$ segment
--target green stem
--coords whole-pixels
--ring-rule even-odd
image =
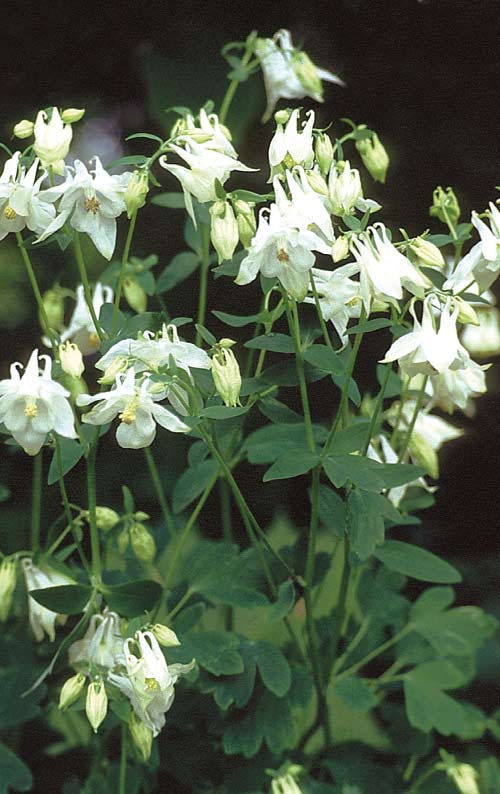
[[[100,552],[99,531],[97,526],[96,509],[96,470],[95,472],[97,447],[99,435],[99,428],[96,428],[96,434],[90,445],[89,451],[87,457],[87,480],[88,502],[90,533],[91,557],[91,571],[96,584],[99,584],[101,579],[101,563]]]
[[[41,508],[42,484],[42,451],[40,450],[33,459],[32,494],[31,526],[30,535],[31,545],[33,552],[37,551],[40,545]]]
[[[232,532],[231,505],[229,488],[227,480],[223,479],[219,483],[220,510],[221,514],[222,526],[224,540],[229,543],[233,541]]]
[[[413,630],[411,625],[406,625],[402,630],[398,632],[385,642],[379,646],[353,665],[340,673],[336,678],[337,683],[338,682],[353,675],[371,661],[383,653],[394,645],[410,632]]]
[[[57,357],[58,349],[55,337],[50,325],[43,302],[43,300],[29,255],[23,244],[22,236],[20,232],[16,232],[16,237],[21,256],[27,272],[31,287],[35,297],[44,331],[49,339],[54,356]]]
[[[395,441],[403,413],[404,403],[408,395],[409,386],[411,379],[410,377],[406,377],[404,381],[401,393],[396,416],[394,422],[393,430],[390,438],[389,443],[393,448]]]
[[[311,290],[313,294],[315,306],[325,342],[328,347],[333,351],[333,346],[330,337],[326,323],[322,314],[321,307],[317,290],[314,278],[311,271],[310,276],[310,280]]]
[[[202,243],[202,253],[200,277],[199,294],[197,320],[197,325],[204,325],[206,312],[207,299],[208,277],[210,258],[209,254],[210,246],[210,233],[208,227],[203,225],[201,229]],[[197,329],[195,341],[195,345],[201,345],[202,339],[200,332]]]
[[[165,619],[165,623],[167,623],[173,619],[187,602],[191,597],[193,595],[193,591],[190,589],[188,589],[185,594],[181,597],[175,606],[167,615]]]
[[[364,447],[361,455],[366,456],[369,445],[370,445],[376,423],[382,407],[386,389],[388,384],[392,368],[390,364],[388,364],[385,369],[385,373],[372,415],[368,432]]]
[[[121,750],[120,757],[119,780],[119,794],[126,794],[126,783],[127,761],[127,726],[123,721],[121,724]]]
[[[74,540],[77,549],[84,568],[89,572],[89,566],[81,545],[76,527],[75,526],[67,493],[63,473],[62,458],[59,439],[55,433],[53,435],[55,446],[56,463],[58,472],[59,487],[64,511],[69,528],[70,527]],[[49,556],[56,548],[62,538],[61,537],[54,543],[49,551]]]
[[[347,537],[344,546],[341,572],[340,585],[338,601],[336,607],[336,618],[331,638],[330,645],[329,658],[333,660],[336,656],[340,638],[343,636],[344,628],[347,629],[347,626],[344,627],[346,609],[347,597],[349,586],[351,571],[348,560],[349,548]]]
[[[237,80],[232,80],[229,85],[223,99],[219,113],[219,119],[222,124],[225,123],[230,106],[234,98],[237,89],[241,81]],[[253,53],[253,47],[249,45],[250,36],[247,40],[247,48],[241,62],[241,67],[247,66],[249,63]],[[252,46],[253,44],[253,38],[252,40]]]
[[[304,363],[301,346],[300,329],[298,314],[295,302],[291,304],[286,293],[283,293],[290,332],[292,336],[295,354],[296,367],[300,391],[306,429],[307,444],[311,452],[316,452],[307,388],[305,376]]]
[[[425,390],[429,376],[425,376],[422,383],[416,402],[412,418],[408,427],[408,430],[403,444],[399,453],[397,462],[400,463],[403,459],[405,455],[419,414],[425,397]]]
[[[145,447],[144,451],[150,474],[157,497],[159,503],[161,508],[166,527],[171,536],[174,532],[174,527],[171,514],[168,505],[165,493],[158,470],[157,466],[150,447]]]
[[[408,791],[407,794],[417,794],[422,784],[433,775],[439,771],[435,767],[431,767],[433,768],[427,770],[421,775],[417,779]]]
[[[75,232],[74,239],[74,245],[77,264],[81,281],[83,286],[85,299],[97,334],[101,342],[105,338],[97,318],[93,304],[91,291],[80,241],[78,232]]]
[[[115,332],[118,315],[119,307],[123,286],[125,276],[126,266],[128,262],[131,245],[135,227],[137,215],[137,211],[131,215],[126,241],[123,252],[119,274],[114,301],[111,329],[111,335],[113,336]]]

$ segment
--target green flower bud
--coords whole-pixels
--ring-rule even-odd
[[[78,122],[82,118],[85,113],[85,109],[69,108],[61,112],[61,118],[64,123],[71,124]]]
[[[124,198],[127,210],[127,216],[130,220],[132,215],[145,205],[146,201],[146,197],[149,190],[148,177],[148,171],[135,171],[129,181],[125,191]]]
[[[129,276],[123,280],[123,292],[129,306],[136,312],[140,314],[146,311],[147,305],[147,296],[144,290],[133,276]]]
[[[98,529],[100,529],[105,532],[112,530],[118,523],[120,521],[120,517],[116,511],[106,506],[96,506],[96,521]]]
[[[438,479],[439,475],[439,462],[437,453],[433,448],[430,442],[421,435],[413,431],[410,439],[409,446],[412,455],[418,464],[425,468],[433,479]]]
[[[211,241],[218,255],[218,259],[219,265],[222,261],[231,259],[238,243],[239,239],[239,230],[235,215],[231,204],[227,201],[216,201],[210,209],[211,219]]]
[[[76,344],[69,341],[59,345],[58,349],[61,366],[64,372],[75,378],[80,378],[85,368],[81,351]]]
[[[445,267],[446,265],[443,255],[438,247],[424,238],[418,237],[411,243],[409,247],[422,265],[441,269]]]
[[[460,215],[460,207],[456,196],[452,188],[448,186],[445,190],[439,185],[433,192],[433,204],[429,210],[431,217],[436,217],[442,222],[446,224],[450,222],[452,226],[455,226],[459,219]]]
[[[60,377],[61,384],[70,392],[70,400],[76,401],[77,397],[82,394],[88,394],[88,388],[84,380],[80,377],[75,377],[66,373]]]
[[[323,91],[321,79],[319,75],[318,69],[305,52],[301,51],[294,51],[291,58],[291,65],[295,73],[302,85],[306,90],[308,94],[316,95],[320,99],[317,101],[322,101]]]
[[[371,137],[356,141],[356,148],[360,155],[364,165],[374,180],[385,184],[387,171],[389,166],[389,157],[387,152],[376,133],[373,133]]]
[[[277,124],[286,125],[290,118],[292,112],[288,109],[284,109],[277,111],[274,115],[274,119]]]
[[[316,139],[315,144],[315,157],[320,169],[322,175],[326,177],[329,171],[333,161],[333,146],[330,137],[324,133],[320,133]]]
[[[125,554],[128,547],[130,538],[129,531],[126,526],[118,535],[117,540],[118,551],[121,556]]]
[[[152,730],[138,717],[134,711],[131,711],[129,719],[129,728],[132,739],[140,754],[143,761],[147,762],[151,756],[153,735]]]
[[[152,563],[156,555],[156,545],[153,537],[144,525],[140,523],[136,523],[129,527],[129,532],[131,547],[135,557],[142,562],[148,564]]]
[[[134,514],[134,518],[138,521],[144,521],[149,519],[150,515],[142,511],[136,511]]]
[[[455,296],[453,300],[455,305],[460,309],[457,318],[460,323],[467,325],[467,324],[479,326],[480,322],[477,314],[473,307],[466,301],[458,296]]]
[[[86,715],[95,733],[96,733],[99,727],[106,717],[108,706],[108,699],[104,683],[102,679],[97,679],[89,684],[86,699]]]
[[[232,350],[225,347],[219,347],[214,355],[212,359],[212,375],[216,389],[227,407],[235,407],[240,404],[239,397],[242,381],[239,366]]]
[[[242,200],[236,200],[234,203],[234,208],[235,212],[239,238],[244,248],[249,248],[252,240],[255,235],[257,226],[254,209],[250,204]]]
[[[13,135],[20,139],[25,139],[32,136],[34,131],[34,123],[25,119],[16,124],[13,129]]]
[[[86,681],[86,677],[81,673],[79,673],[66,680],[60,692],[59,705],[58,703],[59,709],[64,710],[77,701],[84,688]]]
[[[307,179],[309,184],[314,191],[320,195],[328,197],[329,193],[328,185],[326,181],[323,176],[314,171],[310,170],[306,172]]]
[[[60,289],[54,288],[46,291],[43,295],[42,300],[45,312],[50,328],[57,331],[60,330],[64,322],[64,301]],[[43,321],[40,317],[40,323],[43,328]]]
[[[5,621],[9,615],[12,604],[13,596],[16,587],[17,571],[16,563],[12,560],[4,559],[0,566],[0,621]]]
[[[157,624],[152,625],[150,629],[160,645],[164,647],[172,647],[179,646],[180,642],[177,636],[173,630],[162,624],[157,623]]]
[[[349,242],[346,236],[339,236],[335,241],[332,247],[332,257],[334,262],[336,263],[348,257],[349,253]]]
[[[98,383],[106,385],[115,383],[116,375],[125,371],[128,367],[128,361],[126,357],[122,356],[117,356],[107,368],[102,376],[98,379]]]

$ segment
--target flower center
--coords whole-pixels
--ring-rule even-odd
[[[126,424],[131,425],[136,419],[136,415],[137,401],[138,400],[134,399],[126,406],[123,412],[119,414],[119,419]]]
[[[36,401],[32,398],[28,398],[26,401],[25,410],[24,412],[26,417],[29,419],[34,419],[37,415],[37,410]]]
[[[288,262],[290,258],[288,254],[284,249],[280,249],[277,254],[277,257],[278,261],[283,262]]]
[[[98,334],[94,331],[89,334],[88,343],[93,347],[98,345],[100,341]]]
[[[98,199],[94,196],[85,199],[84,204],[84,208],[87,212],[91,212],[95,215],[98,211],[100,207],[100,203]]]
[[[148,691],[155,692],[153,691],[158,691],[160,688],[158,681],[154,678],[146,678],[145,680],[145,684]]]
[[[8,205],[4,208],[3,212],[4,216],[7,220],[12,220],[16,218],[17,214],[15,210],[9,205]]]

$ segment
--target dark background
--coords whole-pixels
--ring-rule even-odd
[[[110,146],[110,160],[122,153],[113,149],[124,136],[138,131],[166,132],[173,120],[162,111],[175,103],[197,108],[209,97],[221,103],[227,66],[218,53],[226,41],[243,40],[254,27],[267,36],[286,26],[317,64],[342,76],[348,87],[325,86],[325,104],[317,110],[318,126],[327,126],[346,115],[375,129],[391,153],[391,166],[386,187],[364,178],[365,194],[384,204],[383,220],[397,228],[403,226],[412,234],[436,225],[427,215],[435,185],[454,185],[466,220],[473,208],[480,211],[497,196],[495,185],[500,183],[500,3],[496,0],[401,0],[397,2],[338,0],[294,3],[248,2],[244,3],[104,2],[10,2],[2,1],[0,134],[8,144],[13,123],[47,105],[87,107],[86,136]],[[422,526],[410,537],[453,560],[464,573],[466,584],[458,590],[461,602],[474,601],[500,615],[498,506],[500,479],[498,456],[500,445],[500,370],[497,358],[488,374],[489,394],[476,402],[477,412],[473,419],[458,414],[453,420],[467,428],[467,436],[448,445],[441,456],[442,472],[436,506],[426,512]],[[37,333],[32,319],[36,314],[14,245],[6,244],[0,254],[0,370],[3,378],[12,359],[26,360]],[[265,169],[252,179],[257,187],[267,178],[265,157],[272,126],[262,129],[258,121],[266,103],[259,74],[241,87],[228,117],[242,161]],[[140,452],[122,452],[108,433],[100,475],[106,477],[108,504],[119,505],[121,482],[125,479],[140,498],[140,508],[156,514],[153,495]],[[154,206],[141,213],[134,254],[159,253],[162,264],[183,247],[178,216]],[[0,463],[0,480],[10,487],[14,497],[0,507],[0,517],[6,528],[28,525],[25,498],[30,475],[26,457],[6,452]],[[251,314],[258,306],[258,288],[235,288],[226,280],[210,283],[210,305],[230,311]],[[492,685],[497,678],[500,649],[492,642],[480,663],[482,676],[476,690],[477,700],[490,711],[500,700]],[[269,520],[277,507],[288,506],[299,523],[306,494],[294,488],[267,489],[270,499],[256,506],[263,521]],[[37,273],[44,289],[57,278],[71,286],[75,280],[66,256],[41,248]],[[154,449],[166,478],[172,478],[186,461],[183,441],[163,433]],[[193,278],[173,294],[172,315],[192,314]],[[243,484],[250,496],[258,486],[258,478],[242,469]],[[368,384],[373,358],[366,354],[361,360],[361,380]],[[82,474],[76,469],[67,481],[76,501]],[[207,532],[214,532],[215,502],[201,522]],[[5,532],[5,551],[19,547],[19,533]],[[58,504],[57,493],[49,493],[44,503],[47,519]],[[315,407],[321,417],[329,413],[319,386]],[[87,249],[95,278],[103,263]],[[150,151],[139,140],[123,153]],[[160,178],[170,191],[176,188],[163,171]],[[222,336],[229,332],[213,321],[209,326]],[[108,469],[111,454],[121,464]],[[85,154],[85,139],[75,140]]]

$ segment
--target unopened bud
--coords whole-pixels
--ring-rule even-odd
[[[331,254],[334,262],[336,263],[346,258],[349,254],[349,242],[346,236],[339,236],[335,241],[332,246],[332,252]]]
[[[13,135],[20,139],[25,139],[32,136],[34,131],[34,123],[28,120],[24,119],[16,124],[13,129]]]
[[[149,519],[150,515],[142,511],[136,511],[134,514],[134,518],[138,521],[144,521]]]
[[[61,118],[64,123],[71,124],[78,122],[82,118],[85,113],[85,109],[69,108],[61,112]]]
[[[439,248],[428,240],[424,238],[418,237],[410,244],[409,248],[416,256],[421,264],[425,266],[442,269],[447,265]]]
[[[210,209],[211,219],[211,240],[214,247],[217,252],[219,264],[223,261],[231,259],[239,240],[239,229],[233,209],[230,203],[226,201],[216,201]]]
[[[82,377],[75,377],[64,373],[60,378],[61,383],[70,393],[70,399],[75,402],[80,395],[84,394],[88,394],[88,388]]]
[[[460,216],[460,207],[456,196],[451,186],[444,189],[439,185],[433,192],[433,204],[428,211],[432,217],[436,217],[442,222],[446,224],[451,223],[452,226],[455,226]]]
[[[130,538],[129,535],[129,531],[126,526],[119,534],[117,538],[117,545],[119,554],[122,556],[126,553],[129,543]]]
[[[232,347],[236,344],[236,341],[229,338],[222,338],[217,344],[218,347],[222,347],[228,349]]]
[[[152,730],[137,716],[134,711],[131,711],[129,721],[129,728],[132,739],[144,762],[148,761],[151,755],[153,735]]]
[[[315,144],[315,157],[320,169],[322,175],[326,177],[331,167],[333,160],[333,146],[330,137],[324,133],[320,133],[316,139]]]
[[[287,774],[274,778],[271,783],[271,794],[302,794],[302,792],[290,770]]]
[[[291,59],[291,64],[294,71],[300,82],[309,94],[315,95],[321,99],[323,93],[321,80],[319,74],[318,69],[314,64],[306,53],[302,51],[293,51]]]
[[[77,701],[85,686],[86,678],[82,673],[79,673],[66,680],[61,690],[59,700],[59,709],[64,710]]]
[[[15,589],[17,576],[16,567],[16,563],[12,560],[4,559],[0,566],[0,621],[5,621],[9,615],[12,604],[13,596]]]
[[[86,702],[86,715],[95,733],[96,733],[99,727],[106,717],[108,705],[108,699],[104,683],[101,678],[90,683],[87,691]]]
[[[148,177],[148,172],[144,170],[142,171],[135,171],[129,181],[124,194],[124,198],[127,210],[127,216],[130,220],[132,215],[145,205],[146,201],[146,197],[149,190]]]
[[[177,636],[173,630],[162,624],[157,623],[151,626],[151,630],[160,645],[164,647],[172,647],[179,646],[180,642]]]
[[[412,456],[418,464],[425,468],[429,474],[434,479],[438,479],[439,475],[439,462],[437,453],[429,441],[419,434],[413,431],[410,439],[409,446]]]
[[[146,564],[151,564],[156,556],[156,546],[154,538],[144,525],[140,523],[136,523],[129,527],[129,532],[131,547],[135,557],[142,562]]]
[[[98,379],[98,383],[106,385],[115,383],[116,375],[117,375],[125,371],[128,367],[128,359],[124,356],[117,356],[107,368],[102,376]]]
[[[239,236],[239,238],[244,248],[249,248],[252,240],[255,235],[257,226],[254,209],[250,204],[242,200],[236,200],[234,203],[234,208],[236,215],[236,219]]]
[[[370,138],[366,138],[356,141],[356,148],[360,155],[364,165],[374,180],[385,184],[386,176],[389,165],[389,157],[387,152],[376,133],[373,133]]]
[[[331,168],[329,178],[329,194],[332,211],[335,215],[341,216],[350,214],[354,208],[358,200],[363,197],[363,194],[359,171],[350,167],[349,161],[341,161]]]
[[[310,170],[306,172],[307,180],[313,191],[323,196],[328,197],[329,193],[328,185],[326,181],[322,175],[315,171]]]
[[[235,407],[240,404],[239,397],[242,381],[239,366],[232,350],[225,347],[220,347],[214,355],[212,359],[212,375],[216,389],[227,407]]]
[[[480,322],[477,314],[474,308],[466,301],[458,296],[453,297],[454,304],[458,307],[459,310],[457,318],[459,322],[466,325],[471,324],[469,325],[479,326]]]
[[[80,378],[85,368],[81,351],[76,344],[69,341],[59,345],[59,358],[63,371],[74,378]]]
[[[61,329],[64,321],[64,302],[62,294],[60,290],[56,288],[47,290],[43,295],[42,300],[44,309],[50,328],[57,331]],[[43,318],[40,318],[40,323],[43,328]]]
[[[106,506],[96,506],[96,523],[98,528],[105,532],[112,530],[117,525],[120,520],[120,517],[116,511]]]
[[[274,115],[275,122],[278,124],[285,125],[287,124],[289,120],[291,115],[291,111],[287,109],[278,110]]]
[[[128,276],[130,277],[125,278],[123,284],[123,293],[130,307],[139,314],[145,312],[147,307],[147,296],[144,290],[134,277]]]

